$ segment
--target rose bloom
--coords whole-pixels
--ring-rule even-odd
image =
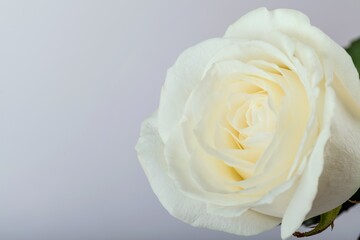
[[[312,26],[306,16],[296,10],[282,9],[271,11],[261,7],[245,15],[227,29],[224,37],[207,40],[186,50],[169,70],[162,90],[159,109],[143,123],[140,138],[136,147],[139,158],[153,190],[165,208],[175,217],[194,226],[199,226],[241,235],[254,235],[281,224],[281,236],[284,240],[300,227],[304,220],[331,210],[345,202],[360,186],[360,87],[358,74],[350,57],[347,52],[316,27]]]

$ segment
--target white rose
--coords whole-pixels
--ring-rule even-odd
[[[308,218],[328,211],[342,204],[360,187],[360,87],[358,74],[349,55],[343,49],[317,28],[311,25],[307,17],[298,11],[285,9],[271,11],[261,8],[247,14],[228,28],[223,38],[210,39],[186,50],[169,70],[162,92],[158,111],[143,123],[137,149],[139,158],[154,191],[165,208],[174,216],[190,224],[242,235],[254,235],[274,227],[281,223],[281,237],[288,238]]]

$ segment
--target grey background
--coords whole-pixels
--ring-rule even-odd
[[[316,1],[312,0],[290,1],[259,1],[249,0],[209,1],[130,0],[126,1],[0,1],[0,239],[10,240],[15,239],[70,239],[137,239],[141,240],[194,239],[220,240],[241,239],[279,239],[279,228],[258,236],[246,238],[189,226],[171,217],[162,207],[151,190],[135,154],[134,147],[137,140],[141,121],[157,108],[161,86],[165,78],[166,70],[184,49],[206,39],[222,35],[228,25],[250,10],[262,6],[270,8],[287,7],[301,10],[309,16],[313,23],[342,45],[347,45],[350,40],[360,35],[359,22],[360,1]],[[335,229],[311,239],[355,239],[359,233],[359,223],[355,218],[360,216],[360,208],[359,207],[337,220]]]

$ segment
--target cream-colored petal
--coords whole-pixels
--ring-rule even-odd
[[[183,122],[181,129],[177,127],[166,143],[164,147],[165,162],[167,163],[167,173],[179,190],[180,190],[187,196],[202,201],[225,206],[228,205],[241,204],[253,201],[259,196],[252,196],[248,197],[241,193],[241,188],[232,184],[234,181],[240,180],[238,174],[221,160],[216,158],[216,154],[210,154],[197,143],[190,124]]]
[[[162,204],[169,213],[180,220],[195,226],[199,226],[221,231],[224,231],[240,235],[254,235],[270,229],[276,226],[280,223],[281,219],[268,216],[249,210],[237,217],[223,217],[209,214],[206,209],[206,203],[187,197],[180,191],[167,174],[167,168],[163,153],[163,143],[158,132],[158,128],[157,115],[154,116],[144,121],[141,131],[141,135],[136,147],[138,156],[152,188]]]
[[[158,113],[159,117],[159,132],[162,139],[166,141],[170,133],[174,127],[178,123],[182,116],[186,102],[197,84],[201,81],[205,70],[211,59],[223,48],[234,43],[233,40],[217,38],[219,39],[210,39],[200,43],[184,51],[178,58],[176,62],[172,67],[168,69],[166,80],[162,89]]]
[[[264,8],[259,8],[252,11],[243,16],[237,21],[234,24],[230,25],[226,32],[224,37],[234,38],[253,39],[258,39],[266,33],[274,31],[279,31],[285,33],[295,31],[299,28],[306,28],[311,27],[310,22],[307,16],[298,11],[290,9],[278,9],[270,11],[263,7]]]
[[[302,175],[298,186],[287,208],[283,218],[281,230],[281,235],[283,239],[290,237],[301,225],[312,208],[313,213],[323,213],[312,207],[316,195],[318,190],[319,179],[324,167],[324,152],[325,146],[331,134],[330,129],[331,122],[334,112],[335,99],[334,92],[330,88],[326,90],[325,103],[323,111],[324,118],[323,119],[321,132],[320,132],[312,151],[311,155],[309,157],[308,162]],[[326,210],[331,210],[339,205],[334,205]],[[329,207],[326,203],[322,203],[327,205]],[[319,190],[321,192],[320,187]]]
[[[360,135],[360,121],[348,111],[343,104],[344,100],[338,97],[336,103],[335,110],[331,125],[331,136],[326,146],[324,155],[325,157],[325,162],[323,171],[319,181],[319,190],[313,204],[312,211],[307,215],[310,217],[327,211],[341,204],[351,197],[360,187],[360,147],[359,143]]]

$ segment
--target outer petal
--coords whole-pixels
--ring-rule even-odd
[[[218,51],[234,42],[233,40],[217,38],[218,39],[210,39],[200,43],[188,49],[181,54],[174,65],[168,70],[165,83],[162,89],[159,110],[159,129],[160,135],[165,142],[168,139],[169,135],[173,128],[180,120],[187,100],[188,100],[190,94],[201,79],[207,66]]]
[[[286,34],[296,31],[300,28],[310,27],[310,22],[307,16],[300,12],[295,10],[289,9],[277,9],[273,11],[268,10],[264,7],[253,10],[246,14],[233,24],[229,26],[226,32],[224,37],[238,38],[251,39],[260,39],[265,36],[266,33],[276,30],[282,32]]]
[[[335,115],[332,120],[331,135],[325,150],[325,162],[324,169],[320,178],[319,185],[319,191],[313,205],[314,211],[308,214],[310,217],[329,210],[335,206],[342,204],[358,190],[360,183],[360,147],[359,143],[360,135],[360,121],[349,112],[344,106],[343,102],[338,99],[335,111]]]
[[[147,176],[150,182],[151,187],[163,205],[169,212],[173,216],[183,221],[195,226],[207,227],[211,229],[224,231],[240,235],[254,235],[274,227],[280,223],[281,219],[265,215],[249,210],[238,217],[223,217],[211,215],[207,212],[205,203],[187,197],[178,190],[175,185],[167,174],[167,168],[163,153],[163,143],[158,133],[157,118],[156,113],[154,116],[144,121],[141,131],[141,135],[136,147],[140,161]]]

